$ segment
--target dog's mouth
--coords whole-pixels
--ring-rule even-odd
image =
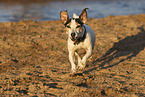
[[[77,40],[77,37],[71,37],[72,42],[73,41]]]
[[[71,37],[71,40],[74,41],[82,38],[84,37],[81,36],[77,37]]]
[[[82,41],[83,39],[83,37],[79,36],[81,37],[71,37],[71,40],[74,41],[74,45],[75,45]]]

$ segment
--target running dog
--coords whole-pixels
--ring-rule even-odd
[[[75,15],[77,14],[73,14],[73,18],[69,18],[67,10],[65,11],[61,11],[60,14],[60,18],[61,22],[65,25],[67,34],[68,34],[68,46],[69,56],[69,60],[71,64],[71,74],[75,74],[78,68],[79,69],[84,69],[86,65],[87,59],[92,55],[92,51],[94,47],[95,41],[96,40],[94,31],[87,25],[85,25],[85,24],[87,20],[87,9],[89,8],[85,8],[80,15],[80,16]],[[76,51],[78,49],[79,49],[82,48],[86,50],[86,53],[82,59],[80,57]],[[78,64],[76,67],[74,60],[75,62],[75,55],[78,59]]]

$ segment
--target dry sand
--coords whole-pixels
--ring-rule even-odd
[[[41,97],[45,96],[54,97],[92,97],[96,96],[119,97],[141,97],[145,96],[145,31],[145,14],[138,14],[140,15],[120,16],[108,16],[107,18],[97,19],[89,19],[87,23],[94,31],[96,35],[96,43],[95,48],[93,52],[93,56],[92,60],[87,62],[86,69],[74,76],[69,76],[70,68],[70,64],[68,60],[67,41],[67,37],[64,26],[58,21],[47,21],[41,22],[27,21],[0,23],[0,95],[5,96],[19,96],[17,97],[23,96],[25,97],[30,96]],[[84,54],[84,51],[79,53]]]

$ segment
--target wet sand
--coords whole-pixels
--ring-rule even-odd
[[[87,24],[92,27],[96,35],[96,44],[93,52],[93,56],[92,60],[88,61],[85,70],[81,71],[80,70],[76,76],[70,76],[70,64],[68,60],[67,41],[67,37],[64,26],[58,21],[44,21],[40,22],[30,21],[10,22],[4,23],[0,23],[0,95],[5,96],[34,96],[39,97],[43,96],[56,97],[58,96],[63,97],[72,97],[77,96],[90,97],[98,96],[103,97],[107,96],[108,97],[112,96],[117,97],[141,97],[145,96],[145,14],[138,14],[140,15],[118,16],[108,16],[107,18],[95,19],[89,19]],[[84,52],[79,51],[79,53],[84,54]]]

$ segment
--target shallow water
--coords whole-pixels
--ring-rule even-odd
[[[101,18],[106,17],[110,15],[116,16],[121,15],[127,15],[132,14],[132,15],[136,14],[145,13],[145,0],[106,0],[100,1],[102,0],[93,1],[87,0],[89,1],[56,1],[44,3],[30,3],[25,4],[19,3],[14,3],[10,4],[4,3],[0,3],[0,22],[17,21],[22,20],[20,19],[29,20],[43,21],[46,20],[58,20],[60,19],[59,12],[63,10],[68,10],[68,14],[69,13],[71,17],[73,13],[80,14],[84,7],[85,8],[89,8],[88,15],[89,18]]]

